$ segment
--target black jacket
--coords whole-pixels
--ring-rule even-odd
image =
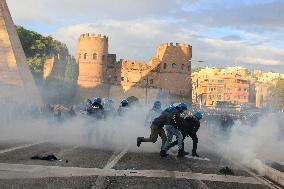
[[[168,119],[169,112],[165,111],[163,111],[160,116],[154,119],[152,123],[153,124],[159,127],[160,128],[164,127],[164,126],[167,122],[167,117]]]
[[[177,107],[175,110],[170,113],[169,114],[167,118],[167,124],[171,125],[175,127],[181,127],[183,118],[181,118],[181,113],[179,109]]]
[[[199,130],[200,126],[200,121],[193,117],[187,117],[182,121],[182,125],[183,126],[179,127],[179,129],[183,135],[184,136],[189,136],[190,134],[194,134]]]

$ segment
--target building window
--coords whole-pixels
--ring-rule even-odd
[[[164,63],[163,68],[166,69],[167,69],[167,65],[168,64]]]
[[[192,70],[191,69],[190,65],[188,65],[188,71]]]
[[[227,100],[230,100],[230,95],[228,95],[227,98]]]
[[[96,60],[97,58],[97,54],[95,53],[93,53],[93,60]]]
[[[230,88],[227,88],[227,93],[230,93]]]
[[[181,65],[181,70],[184,70],[184,64]]]
[[[172,65],[172,69],[176,69],[177,66],[174,62]]]
[[[84,59],[88,59],[88,54],[86,53],[84,53]]]
[[[218,100],[222,100],[222,96],[220,95],[218,95]]]
[[[218,84],[224,84],[224,80],[218,80]]]
[[[124,81],[124,77],[121,77],[121,81]]]
[[[150,84],[153,84],[153,79],[150,79]]]
[[[114,76],[114,81],[117,81],[118,77],[117,79],[117,76]]]

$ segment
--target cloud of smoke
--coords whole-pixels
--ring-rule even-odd
[[[150,133],[150,128],[144,126],[145,117],[148,111],[151,107],[141,105],[132,107],[124,116],[120,117],[119,116],[98,121],[92,117],[78,113],[76,117],[71,118],[67,117],[61,122],[56,121],[52,116],[48,118],[39,114],[31,113],[31,108],[23,105],[2,104],[0,108],[1,115],[0,119],[1,123],[0,128],[0,140],[10,141],[33,142],[47,141],[52,143],[85,146],[108,150],[121,150],[127,146],[130,151],[149,152],[159,152],[161,143],[160,138],[156,144],[150,143],[145,143],[139,148],[136,147],[136,137],[141,136],[148,137]],[[251,124],[246,124],[240,121],[236,121],[231,129],[226,132],[220,128],[218,121],[202,122],[200,130],[198,131],[199,143],[198,151],[203,157],[202,153],[211,152],[245,165],[257,169],[260,173],[262,170],[262,163],[269,161],[283,161],[284,153],[284,131],[283,124],[284,120],[283,113],[270,113],[259,117],[258,121]],[[192,146],[192,141],[187,139],[185,145],[186,150],[190,151]]]
[[[76,117],[63,116],[63,120],[61,121],[56,120],[53,116],[45,116],[41,114],[35,113],[38,110],[31,111],[31,108],[24,105],[12,104],[5,104],[3,103],[0,109],[1,115],[0,119],[1,123],[0,128],[0,140],[9,141],[32,142],[39,142],[43,141],[62,144],[75,145],[81,146],[80,145],[109,150],[120,150],[126,147],[133,151],[137,151],[136,141],[137,136],[148,136],[150,131],[149,127],[145,127],[144,124],[146,114],[150,107],[142,106],[132,106],[127,113],[123,117],[118,116],[104,120],[97,120],[93,117],[78,113]],[[143,150],[148,151],[154,150],[158,144],[154,145],[148,145]]]
[[[283,113],[269,113],[259,116],[258,121],[250,124],[239,121],[236,121],[230,131],[224,132],[218,124],[210,124],[206,127],[203,127],[200,131],[199,136],[200,142],[202,146],[207,146],[207,149],[216,154],[221,154],[225,158],[231,159],[231,160],[257,170],[259,173],[263,173],[263,169],[262,164],[267,162],[280,161],[284,161],[284,151],[280,149],[284,149],[284,129],[283,124],[284,118]]]

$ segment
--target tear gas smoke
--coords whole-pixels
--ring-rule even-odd
[[[242,164],[255,169],[259,171],[259,173],[263,173],[262,163],[273,161],[284,161],[284,129],[283,125],[284,119],[283,113],[269,113],[259,117],[258,121],[250,124],[245,124],[240,121],[236,121],[229,132],[224,132],[218,125],[210,124],[205,127],[201,128],[199,135],[201,145],[206,147],[206,150],[212,152],[216,154],[221,154],[225,158],[231,159],[231,160]]]
[[[150,131],[149,127],[144,126],[145,117],[150,107],[138,105],[133,107],[122,117],[107,118],[107,120],[99,121],[87,116],[78,113],[76,117],[66,119],[61,123],[56,122],[51,118],[47,119],[46,117],[29,112],[31,108],[23,105],[14,105],[2,103],[0,110],[1,115],[0,119],[1,123],[0,128],[0,140],[9,141],[37,142],[42,141],[48,141],[53,143],[77,145],[87,145],[91,147],[110,150],[120,150],[128,146],[130,151],[150,152],[159,152],[161,143],[160,138],[156,144],[150,143],[144,144],[139,148],[136,147],[136,137],[141,136],[149,137]],[[253,124],[245,124],[237,120],[229,132],[224,132],[220,127],[218,122],[203,122],[198,132],[199,144],[198,150],[200,154],[209,152],[214,153],[254,168],[257,168],[261,173],[261,162],[272,161],[283,161],[284,153],[284,127],[283,129],[284,118],[283,113],[271,113],[261,117]],[[192,146],[192,141],[188,138],[185,142],[185,148],[190,151]]]
[[[69,117],[60,122],[56,121],[53,117],[46,117],[30,111],[31,108],[23,105],[13,104],[2,104],[0,109],[1,113],[0,122],[1,122],[0,129],[0,140],[10,141],[33,142],[46,141],[54,143],[59,143],[75,145],[87,145],[91,147],[112,150],[119,150],[125,147],[129,147],[130,150],[136,150],[136,136],[148,136],[150,133],[149,127],[145,127],[144,124],[145,118],[149,107],[133,107],[122,117],[117,116],[113,118],[109,118],[105,120],[97,120],[90,116],[78,113],[76,117],[70,118]],[[159,143],[152,145],[146,145],[147,147],[142,150],[151,151],[156,150],[155,146],[159,145]]]

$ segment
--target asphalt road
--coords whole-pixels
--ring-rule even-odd
[[[136,152],[129,152],[127,148],[114,151],[98,149],[87,147],[71,145],[63,145],[48,143],[43,143],[32,145],[8,142],[1,142],[0,147],[0,188],[26,188],[24,189],[33,188],[77,188],[106,188],[110,189],[141,188],[146,189],[151,188],[155,189],[160,188],[167,189],[180,188],[178,189],[195,188],[217,188],[266,189],[271,188],[259,180],[240,168],[215,154],[206,153],[201,151],[203,159],[196,159],[188,157],[178,158],[174,155],[176,151],[172,151],[170,156],[166,158],[161,158],[158,152],[147,153],[140,149]],[[54,161],[31,160],[30,158],[35,155],[46,155],[53,154],[61,160]],[[222,175],[219,170],[227,166],[233,170],[234,175]]]

